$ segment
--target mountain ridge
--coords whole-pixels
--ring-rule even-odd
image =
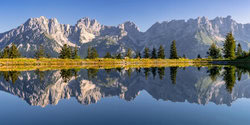
[[[177,48],[180,57],[184,54],[190,58],[194,58],[199,54],[204,57],[208,48],[212,43],[216,43],[218,46],[222,46],[222,42],[228,32],[233,32],[238,43],[242,43],[243,49],[248,50],[250,46],[250,24],[244,24],[238,23],[230,16],[224,17],[217,17],[210,20],[206,17],[199,17],[195,19],[181,20],[176,20],[157,22],[144,32],[140,31],[139,27],[134,23],[130,21],[126,21],[123,23],[116,26],[108,26],[100,24],[96,19],[92,19],[85,17],[78,20],[75,25],[64,24],[60,24],[56,18],[49,19],[43,16],[36,18],[31,18],[29,19],[18,27],[6,32],[0,34],[0,49],[2,50],[4,47],[13,43],[17,45],[23,56],[28,57],[34,57],[34,53],[40,45],[44,45],[47,53],[53,57],[57,57],[62,45],[67,44],[72,47],[77,46],[80,50],[81,57],[85,57],[87,48],[89,46],[95,47],[99,53],[100,56],[104,56],[105,52],[120,53],[124,54],[128,48],[132,48],[133,52],[138,51],[142,52],[144,47],[148,47],[152,49],[154,47],[158,48],[162,44],[165,48],[167,57],[169,54],[169,48],[172,40],[176,40]]]

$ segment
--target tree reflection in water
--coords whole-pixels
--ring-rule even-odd
[[[224,79],[226,86],[226,90],[227,88],[228,92],[232,93],[232,90],[236,82],[236,80],[235,67],[230,67],[232,66],[228,67],[224,67],[224,71],[225,70],[223,74],[223,81]]]
[[[250,70],[246,68],[230,66],[209,66],[207,69],[208,76],[211,78],[212,82],[214,82],[220,78],[225,82],[226,90],[230,93],[232,93],[233,89],[234,85],[235,87],[236,80],[240,81],[242,76],[242,74],[249,73]],[[126,69],[122,68],[118,68],[114,69],[118,72],[112,72],[113,69],[104,69],[106,74],[109,75],[105,77],[117,77],[122,74],[125,73],[128,78],[134,76],[132,72],[136,72],[137,76],[141,76],[145,77],[146,80],[157,80],[157,77],[159,80],[163,80],[165,76],[165,67],[152,67],[150,68],[141,68],[144,69],[139,68],[135,68],[134,70],[131,68]],[[68,82],[70,80],[74,77],[75,79],[78,77],[78,73],[81,69],[63,69],[61,70],[60,71],[60,75],[64,82]],[[21,72],[17,71],[1,71],[0,73],[3,78],[8,82],[12,82],[14,84],[18,79],[21,74]],[[177,78],[178,67],[168,67],[170,72],[169,72],[170,77],[169,81],[173,83],[171,84],[176,84],[178,79]],[[91,68],[90,69],[86,69],[87,71],[87,76],[89,80],[96,79],[98,79],[99,75],[98,74],[99,69],[95,69]],[[40,81],[41,82],[45,82],[47,76],[44,71],[38,69],[34,71],[34,72],[37,77]],[[119,73],[119,75],[114,75],[115,73]],[[200,71],[200,67],[198,67],[199,72]],[[168,81],[168,78],[164,80]],[[184,71],[187,72],[189,71]]]
[[[146,80],[147,80],[150,74],[150,69],[148,68],[144,68],[144,75]]]
[[[222,67],[214,66],[210,67],[208,67],[207,73],[208,73],[212,81],[216,81],[217,77],[221,76],[220,75],[220,71],[222,70]]]
[[[153,77],[154,80],[156,76],[156,72],[157,68],[156,67],[152,67],[151,70]]]
[[[173,84],[176,84],[176,79],[178,67],[170,67],[170,77]],[[184,68],[184,70],[185,70],[185,69]]]
[[[14,85],[15,83],[18,78],[19,75],[20,77],[21,72],[17,71],[1,71],[0,73],[8,83],[10,80]]]
[[[35,69],[35,74],[36,74],[40,81],[44,81],[45,79],[45,72],[44,71],[40,71],[38,68],[36,71]]]
[[[65,83],[66,82],[67,82],[74,76],[76,80],[78,74],[77,74],[79,71],[79,69],[62,69],[60,72],[61,76]]]
[[[158,72],[159,78],[161,81],[164,77],[165,73],[165,67],[158,67]]]
[[[132,69],[133,68],[130,68],[125,71],[127,72],[129,79],[131,77]]]
[[[50,95],[56,92],[59,92],[63,95],[67,95],[71,97],[75,96],[80,102],[88,104],[92,102],[95,102],[102,98],[109,96],[121,96],[127,100],[131,100],[135,98],[141,90],[145,90],[156,99],[171,100],[176,102],[185,100],[184,99],[201,104],[207,104],[208,101],[215,101],[216,104],[230,104],[236,97],[238,95],[244,95],[243,90],[241,93],[242,88],[241,84],[234,90],[236,82],[241,80],[243,84],[246,79],[244,73],[250,73],[248,69],[243,67],[225,66],[209,66],[205,72],[204,68],[198,72],[196,67],[187,67],[185,71],[177,67],[161,67],[139,68],[134,69],[130,68],[100,69],[64,69],[57,71],[43,71],[39,70],[22,72],[16,71],[4,71],[0,72],[3,81],[1,82],[0,87],[3,91],[11,92],[14,95],[20,95],[21,98],[25,95],[29,96],[24,98],[31,104],[44,104],[40,102],[49,102],[47,103],[55,102],[66,97],[61,97]],[[31,100],[30,96],[38,97],[38,100]],[[244,90],[248,87],[247,86],[243,86]],[[9,83],[15,83],[15,86]],[[221,84],[223,80],[225,84]],[[67,84],[60,84],[62,83],[69,83]],[[195,97],[191,99],[190,96]],[[42,98],[44,97],[50,97],[48,98]],[[81,95],[84,97],[79,97]],[[62,89],[61,91],[57,90]],[[18,91],[11,91],[16,90]]]
[[[90,79],[96,79],[97,77],[98,69],[97,69],[89,68],[91,69],[87,69],[88,79],[92,80]]]

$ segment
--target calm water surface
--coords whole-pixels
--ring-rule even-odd
[[[0,125],[7,125],[77,125],[81,124],[92,125],[104,124],[111,125],[129,125],[133,124],[140,125],[157,125],[159,124],[184,125],[202,124],[207,125],[222,124],[233,125],[237,124],[242,125],[250,125],[250,81],[247,69],[226,66],[224,67],[189,67],[183,68],[171,67],[132,69],[125,69],[121,68],[113,69],[75,69],[47,71],[27,71],[21,72],[15,71],[1,72],[0,83]]]

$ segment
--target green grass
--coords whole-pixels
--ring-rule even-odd
[[[136,68],[157,67],[167,67],[174,66],[179,67],[196,66],[198,67],[208,65],[212,65],[208,63],[215,60],[209,59],[182,59],[184,58],[178,59],[106,59],[102,58],[92,59],[69,59],[47,58],[36,59],[30,58],[17,58],[15,59],[0,59],[0,71],[7,71],[16,70],[20,71],[33,70],[39,69],[40,70],[53,70],[60,69],[81,68],[95,68],[99,69],[120,68],[118,67],[127,68]]]
[[[74,64],[78,65],[91,64],[157,64],[176,63],[188,63],[205,62],[214,61],[210,59],[106,59],[102,58],[92,59],[67,59],[49,58],[34,59],[32,58],[17,58],[15,59],[0,59],[0,65],[61,65]]]

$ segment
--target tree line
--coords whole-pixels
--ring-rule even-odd
[[[243,51],[240,43],[239,42],[236,48],[236,42],[234,37],[232,33],[233,32],[231,32],[227,34],[222,48],[217,47],[215,43],[212,44],[208,50],[207,54],[208,56],[208,58],[216,59],[220,58],[224,58],[222,57],[229,59],[244,58],[248,56],[249,56],[249,52]]]
[[[248,56],[249,56],[249,52],[243,51],[240,43],[239,42],[236,48],[236,42],[232,32],[229,32],[226,36],[224,43],[222,48],[217,47],[215,43],[212,43],[207,52],[208,58],[216,59],[221,58],[235,59],[236,58],[244,58]],[[159,46],[158,51],[154,46],[151,51],[150,48],[146,47],[144,49],[142,53],[139,51],[135,52],[135,56],[133,57],[133,51],[129,48],[128,47],[127,51],[123,57],[123,54],[121,53],[117,53],[113,55],[109,52],[107,52],[103,58],[123,59],[125,58],[139,58],[158,59],[165,59],[165,51],[163,46],[161,44],[160,47]],[[173,59],[186,58],[186,56],[184,53],[182,57],[178,56],[176,45],[176,41],[174,40],[173,40],[170,47],[170,57],[168,58]],[[88,47],[87,52],[87,59],[92,59],[99,58],[99,55],[95,47]],[[70,51],[66,49],[63,49],[64,48],[63,46],[61,53],[63,55],[64,51],[66,56],[68,52],[67,51],[71,52]],[[200,58],[202,58],[200,54],[198,54],[197,56],[198,60]],[[75,54],[77,53],[76,47],[75,49],[76,53]],[[60,56],[59,56],[61,58],[65,56]]]
[[[157,59],[165,59],[165,50],[163,46],[161,44],[160,47],[159,46],[158,50],[155,48],[152,49],[152,51],[147,47],[145,47],[143,53],[142,53],[139,51],[135,52],[135,56],[132,55],[134,55],[132,50],[129,48],[123,57],[122,53],[118,53],[113,55],[109,52],[106,53],[103,58],[123,59],[126,58],[140,58]],[[95,48],[89,47],[87,51],[87,57],[85,58],[92,59],[99,58],[99,54],[97,52]],[[177,59],[179,58],[177,54],[176,43],[176,41],[174,40],[171,45],[170,50],[170,59]]]
[[[207,52],[208,58],[216,59],[221,58],[235,59],[236,58],[244,58],[248,56],[249,56],[249,52],[243,51],[240,43],[239,42],[236,48],[236,42],[232,33],[233,32],[231,32],[227,34],[222,48],[217,47],[215,43],[212,43]],[[142,53],[139,51],[135,52],[135,55],[133,52],[129,47],[124,55],[121,53],[112,54],[108,51],[103,58],[123,59],[126,58],[134,58],[161,59],[166,59],[164,47],[161,44],[160,46],[157,50],[154,46],[151,51],[149,47],[145,47]],[[78,59],[80,58],[77,46],[73,47],[69,46],[65,43],[62,47],[58,57],[62,59]],[[21,57],[21,55],[18,49],[15,44],[12,43],[11,46],[6,46],[1,53],[0,57],[3,58],[17,58]],[[177,41],[173,40],[170,47],[170,59],[173,59],[186,58],[185,53],[181,58],[177,53],[176,42]],[[95,47],[88,47],[87,51],[87,55],[86,58],[88,59],[92,59],[99,58],[99,55]],[[45,54],[44,46],[42,45],[41,44],[35,53],[34,57],[40,59],[38,58],[51,57],[47,54]],[[202,58],[200,54],[199,55],[198,53],[197,58]]]
[[[10,47],[8,46],[6,46],[3,50],[1,54],[1,58],[19,58],[21,55],[19,51],[18,50],[18,49],[15,44],[12,43]]]

